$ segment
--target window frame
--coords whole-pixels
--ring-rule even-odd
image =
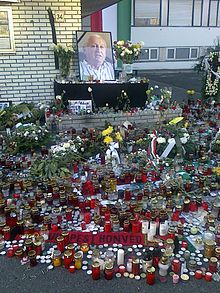
[[[197,60],[197,59],[199,55],[199,47],[168,47],[170,48],[166,48],[166,61],[188,61]],[[178,58],[177,60],[176,55],[176,50],[181,48],[184,49],[184,48],[186,49],[190,49],[189,54],[189,58],[182,58],[184,59]],[[174,58],[168,58],[168,50],[174,50]],[[192,51],[193,49],[197,49],[197,57],[193,57],[192,59],[191,55],[192,57]]]
[[[133,26],[136,27],[159,27],[161,26],[161,22],[162,8],[162,1],[164,0],[159,0],[159,24],[157,25],[146,25],[148,24],[142,25],[137,25],[136,22],[136,1],[138,0],[133,0]]]
[[[5,53],[15,53],[15,46],[14,35],[13,18],[12,11],[12,7],[6,6],[1,6],[0,4],[0,12],[7,12],[8,20],[9,38],[10,45],[10,49],[4,49],[0,47],[0,54]]]
[[[149,58],[147,59],[142,59],[140,58],[134,62],[140,63],[143,62],[150,62],[159,61],[159,48],[153,47],[149,47],[151,48],[143,48],[141,49],[145,51],[148,50],[149,52]],[[156,50],[157,54],[157,58],[150,58],[151,54],[152,49],[153,50]]]
[[[192,27],[193,25],[193,18],[194,4],[194,0],[191,0],[191,21],[190,25],[176,25],[178,24],[172,25],[170,23],[170,12],[171,0],[168,0],[167,11],[167,26],[170,27]]]

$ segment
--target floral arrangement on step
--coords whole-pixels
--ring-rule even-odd
[[[134,45],[131,41],[127,41],[122,40],[118,41],[115,41],[113,45],[113,47],[115,55],[116,60],[120,60],[124,63],[128,64],[132,64],[134,61],[138,59],[141,53],[141,48],[142,48],[144,44],[143,42],[139,42],[135,44]]]

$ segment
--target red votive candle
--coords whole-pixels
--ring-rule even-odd
[[[146,273],[146,281],[148,285],[154,285],[155,281],[155,268],[153,267],[148,267]]]
[[[134,221],[133,223],[132,221],[132,233],[139,233],[140,231],[140,223],[138,221]]]
[[[97,280],[100,279],[100,263],[98,262],[94,262],[92,265],[92,276],[93,280]]]
[[[58,225],[57,224],[53,224],[51,227],[51,231],[53,232],[57,232],[58,230]]]
[[[172,264],[172,271],[176,274],[178,275],[180,273],[181,265],[180,261],[177,259],[173,259]]]
[[[202,279],[203,277],[203,272],[200,270],[196,270],[195,273],[195,278],[198,279]]]
[[[9,257],[13,257],[14,256],[14,252],[13,248],[8,248],[7,253],[8,258]]]
[[[210,272],[206,272],[205,275],[205,280],[209,282],[212,280],[212,273]]]
[[[188,242],[184,240],[183,239],[181,246],[183,247],[181,248],[186,248],[187,250],[188,246]]]
[[[70,265],[72,266],[69,266],[68,270],[70,273],[74,273],[76,270],[75,266],[74,265]]]
[[[86,224],[83,220],[83,222],[81,222],[81,226],[82,230],[85,230],[86,228]]]
[[[64,252],[65,246],[64,241],[64,237],[63,236],[59,236],[56,238],[57,242],[57,248],[62,254]]]
[[[118,269],[118,272],[122,274],[123,275],[126,271],[126,269],[124,265],[120,265]]]
[[[127,189],[124,191],[124,200],[126,201],[130,201],[131,199],[131,191]]]
[[[91,220],[91,216],[90,212],[85,212],[84,215],[84,220],[86,224],[89,224]]]
[[[105,221],[110,221],[110,212],[108,210],[106,213],[105,211],[104,218],[105,216]]]
[[[111,232],[111,222],[109,221],[105,221],[105,232]]]
[[[64,262],[64,267],[68,269],[69,268],[71,263],[73,259],[71,251],[67,250],[64,252],[64,259],[63,264]]]

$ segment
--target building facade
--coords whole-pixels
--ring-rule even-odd
[[[193,67],[197,58],[206,52],[207,47],[213,46],[220,34],[220,0],[122,0],[117,6],[115,14],[115,20],[120,23],[117,29],[117,39],[129,39],[133,42],[143,41],[145,45],[142,51],[141,58],[134,65],[134,69],[189,69]],[[127,32],[123,35],[122,23],[126,23],[123,5],[123,1],[125,5],[131,5],[131,14],[127,8],[128,13],[126,18],[130,19],[130,36]],[[103,30],[111,30],[113,14],[110,18],[105,10],[103,17],[103,21],[104,25]],[[114,11],[112,6],[111,11]]]
[[[54,95],[53,84],[53,80],[59,72],[55,67],[54,54],[50,47],[52,43],[52,31],[48,14],[48,8],[51,8],[55,21],[55,26],[57,38],[57,42],[66,45],[72,45],[75,31],[81,29],[81,0],[18,0],[4,1],[0,0],[0,101],[27,102],[38,102],[53,99]]]

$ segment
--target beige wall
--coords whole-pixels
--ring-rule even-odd
[[[72,44],[75,31],[81,29],[81,0],[21,0],[21,3],[8,4],[0,4],[0,6],[6,5],[12,7],[14,30],[15,45],[16,53],[0,53],[0,100],[10,100],[13,102],[39,102],[46,99],[49,100],[54,97],[53,88],[53,80],[60,70],[55,70],[54,59],[54,53],[48,48],[52,43],[52,34],[47,9],[51,8],[55,17],[59,13],[64,16],[62,21],[55,23],[58,42],[65,44]],[[77,63],[73,69],[71,70],[76,70]]]

